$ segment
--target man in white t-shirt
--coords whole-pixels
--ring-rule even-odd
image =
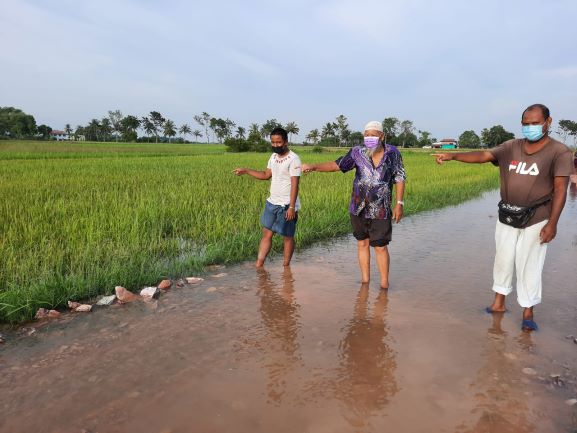
[[[267,198],[264,211],[261,217],[263,235],[259,245],[259,249],[256,266],[262,267],[270,250],[274,233],[278,233],[284,237],[284,266],[289,266],[294,250],[295,243],[294,238],[300,205],[298,197],[299,183],[301,172],[301,162],[299,156],[288,149],[288,135],[285,129],[278,127],[271,131],[270,137],[273,152],[264,171],[260,171],[244,168],[236,168],[233,172],[238,176],[246,174],[260,180],[267,180],[272,178],[269,197]]]

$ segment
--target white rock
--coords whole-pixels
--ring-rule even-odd
[[[103,306],[108,306],[112,304],[116,299],[116,295],[112,294],[114,295],[107,296],[103,296],[96,304],[96,305]]]
[[[84,304],[80,305],[73,310],[76,312],[90,312],[92,308],[92,305],[87,304]]]
[[[522,369],[522,372],[527,375],[535,375],[538,373],[533,368],[527,367]]]
[[[73,310],[80,306],[81,304],[77,302],[72,301],[68,301],[68,307]]]
[[[186,280],[187,283],[190,284],[196,284],[200,283],[205,280],[204,279],[199,277],[187,277]]]
[[[141,290],[140,295],[145,298],[155,298],[159,296],[160,292],[161,291],[157,288],[159,287],[146,287],[145,288]]]
[[[577,399],[568,399],[570,400],[566,400],[565,403],[570,406],[573,406],[577,404]]]

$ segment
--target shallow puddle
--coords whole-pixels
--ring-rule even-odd
[[[298,252],[290,269],[283,269],[280,257],[268,262],[264,271],[255,271],[250,263],[214,270],[201,285],[171,290],[153,304],[140,303],[102,308],[86,315],[69,316],[34,330],[28,327],[8,334],[8,342],[0,347],[0,432],[235,432],[296,432],[300,433],[377,432],[574,432],[577,428],[577,405],[570,407],[565,401],[576,397],[577,345],[569,335],[577,335],[577,199],[573,189],[561,220],[557,239],[550,245],[544,275],[544,301],[535,311],[541,330],[530,335],[520,331],[521,311],[513,294],[508,300],[509,313],[495,318],[482,311],[492,301],[491,284],[497,192],[462,205],[408,218],[395,228],[391,252],[391,287],[387,295],[379,290],[376,266],[372,267],[375,283],[360,285],[354,238],[348,237]]]

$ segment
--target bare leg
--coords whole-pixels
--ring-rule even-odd
[[[523,311],[523,320],[533,320],[533,307],[528,307],[530,308],[524,308]]]
[[[364,240],[357,241],[358,259],[362,277],[362,283],[368,283],[370,280],[370,257],[369,238]]]
[[[505,302],[505,295],[499,293],[495,293],[495,296],[494,301],[490,308],[493,312],[504,312],[506,311]]]
[[[262,267],[271,248],[272,244],[272,238],[274,234],[273,232],[263,227],[262,231],[263,235],[260,242],[259,247],[258,255],[256,263],[256,267]]]
[[[374,247],[376,255],[377,264],[379,269],[380,275],[380,284],[382,289],[388,289],[389,285],[389,271],[390,257],[387,246],[381,247]]]
[[[295,244],[294,237],[284,237],[284,250],[283,248],[284,258],[283,265],[286,266],[290,266],[290,262],[295,248]]]

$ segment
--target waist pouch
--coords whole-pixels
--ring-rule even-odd
[[[547,200],[533,206],[527,207],[518,206],[503,202],[502,199],[498,204],[498,214],[500,222],[515,228],[525,228],[539,207],[548,203],[552,199],[547,199]]]

